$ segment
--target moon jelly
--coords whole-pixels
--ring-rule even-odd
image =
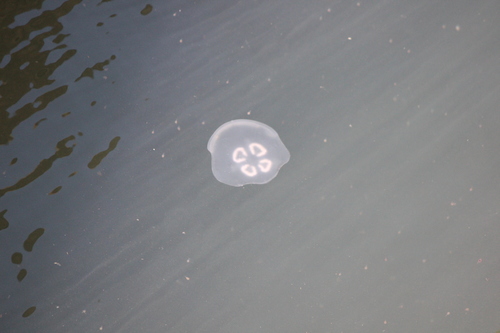
[[[207,147],[211,154],[212,158],[212,171],[216,179],[225,184],[233,186],[241,186],[249,184],[263,184],[267,183],[276,177],[280,168],[289,161],[291,155],[279,137],[276,131],[267,125],[253,120],[240,119],[227,122],[219,127],[209,139]]]

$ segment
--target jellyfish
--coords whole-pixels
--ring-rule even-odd
[[[290,157],[290,153],[283,143],[275,130],[269,126],[260,122],[244,119],[238,119],[226,123],[220,126],[213,134],[208,142],[207,148],[211,154],[212,160],[212,171],[216,179],[222,183],[237,187],[249,184],[266,184],[276,177],[281,167],[289,161]]]

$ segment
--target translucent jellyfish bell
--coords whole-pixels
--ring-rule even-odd
[[[212,158],[212,171],[216,179],[225,184],[233,186],[242,186],[248,184],[263,184],[267,183],[276,177],[280,168],[290,160],[290,154],[275,130],[265,124],[251,120],[240,119],[228,122],[220,126],[209,139],[207,147],[211,154]]]

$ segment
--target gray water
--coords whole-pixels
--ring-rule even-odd
[[[239,1],[104,2],[100,1],[45,1],[39,9],[13,1],[2,27],[8,27],[1,66],[0,171],[0,332],[470,332],[500,331],[499,228],[500,103],[500,4],[496,1],[375,1]],[[214,179],[207,142],[217,127],[234,119],[252,119],[266,124],[276,130],[292,156],[275,179],[264,185],[227,186]]]

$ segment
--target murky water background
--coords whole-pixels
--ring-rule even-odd
[[[0,332],[494,332],[500,329],[499,223],[500,103],[500,4],[496,1],[467,2],[359,1],[213,1],[209,2],[163,1],[5,1],[1,11],[0,79]],[[277,131],[293,157],[270,183],[236,188],[219,183],[212,175],[207,141],[222,123],[243,118],[264,122]]]

